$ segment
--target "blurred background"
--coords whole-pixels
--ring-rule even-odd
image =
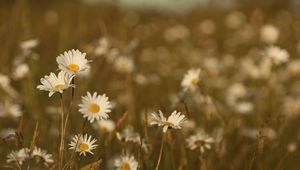
[[[277,169],[298,170],[300,154],[298,147],[300,136],[299,126],[300,100],[299,80],[300,74],[300,1],[296,0],[83,0],[0,0],[0,100],[2,112],[0,119],[0,134],[3,138],[16,130],[22,134],[23,144],[29,146],[37,121],[40,125],[38,144],[57,158],[59,126],[59,96],[49,98],[46,94],[36,89],[41,77],[57,70],[56,57],[67,50],[76,49],[86,53],[91,62],[91,69],[76,80],[76,89],[75,106],[81,102],[80,96],[85,95],[86,91],[106,93],[114,104],[114,109],[110,116],[116,122],[127,110],[129,114],[123,126],[131,124],[143,137],[144,115],[160,109],[168,113],[175,109],[188,114],[188,118],[194,122],[192,129],[172,135],[174,140],[168,143],[168,152],[163,156],[161,169],[199,169],[197,153],[192,153],[186,148],[185,139],[200,127],[215,138],[214,148],[205,155],[206,169]],[[182,98],[180,83],[184,75],[190,68],[202,68],[201,79],[199,90]],[[263,50],[272,45],[280,47],[288,51],[290,57],[288,63],[270,68],[264,65]],[[121,152],[124,148],[117,139],[113,139],[110,147],[104,149],[104,143],[95,154],[103,159],[103,169],[113,169],[111,163],[116,154]],[[141,169],[153,169],[158,153],[161,135],[152,127],[148,126],[152,150],[142,164]],[[67,133],[67,144],[73,134],[79,133],[83,120],[78,112],[78,108],[74,107]],[[13,103],[19,106],[22,114],[15,117],[4,113],[6,103]],[[9,150],[0,144],[0,165],[5,165]],[[90,126],[86,130],[101,140],[108,136]],[[90,157],[77,164],[79,168],[91,161]],[[66,94],[65,103],[69,102],[70,94]],[[12,141],[12,148],[19,148]]]

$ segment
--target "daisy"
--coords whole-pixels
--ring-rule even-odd
[[[85,157],[87,152],[91,154],[93,154],[92,150],[94,150],[96,148],[97,144],[95,144],[97,140],[96,139],[92,139],[92,136],[88,136],[87,134],[83,135],[79,134],[80,135],[75,135],[72,140],[70,144],[69,143],[70,148],[68,149],[72,149],[76,151],[74,152],[79,152],[79,155],[84,155]]]
[[[201,71],[200,69],[190,69],[184,76],[183,81],[182,79],[181,85],[184,89],[185,90],[195,91],[197,89],[198,85],[198,84],[200,81],[200,76],[199,78]]]
[[[115,68],[118,72],[123,73],[129,73],[133,72],[134,68],[134,64],[132,60],[133,59],[131,59],[127,57],[118,57],[115,62],[114,65]]]
[[[266,48],[264,53],[266,57],[270,59],[272,62],[273,63],[277,65],[287,62],[289,58],[289,55],[287,51],[278,47],[274,46],[269,46],[271,47]]]
[[[80,106],[79,113],[80,111],[82,115],[83,113],[83,117],[86,118],[92,123],[96,120],[105,120],[109,118],[108,113],[112,112],[111,111],[111,105],[108,99],[105,94],[101,95],[97,95],[97,92],[93,92],[95,93],[92,95],[88,92],[87,91],[87,96],[83,96],[82,99],[82,103],[78,105]]]
[[[212,143],[214,143],[214,139],[210,136],[206,134],[202,131],[200,131],[186,139],[187,145],[187,147],[191,150],[195,150],[193,149],[199,148],[201,153],[204,153],[204,151],[211,148]]]
[[[19,164],[22,165],[24,161],[28,158],[29,158],[29,149],[27,148],[21,148],[23,149],[12,151],[9,155],[8,153],[6,162],[9,163],[13,162],[18,161]]]
[[[0,117],[19,118],[18,117],[22,116],[22,114],[23,114],[19,105],[11,103],[7,101],[4,104],[0,103]]]
[[[48,163],[52,163],[55,161],[52,159],[52,155],[47,153],[47,151],[43,150],[42,149],[35,146],[35,147],[32,153],[32,157],[34,157],[38,164],[40,161],[46,166],[48,166]]]
[[[46,75],[45,77],[40,79],[40,82],[43,84],[36,87],[40,90],[49,91],[49,97],[51,97],[55,92],[63,93],[63,91],[70,87],[74,87],[75,86],[71,85],[72,77],[73,79],[74,75],[70,75],[63,71],[60,71],[57,76],[53,73],[51,71],[50,75]]]
[[[73,50],[66,51],[62,54],[57,57],[56,60],[58,64],[59,69],[64,71],[70,74],[76,74],[89,68],[88,66],[88,62],[90,62],[85,58],[86,54],[87,53],[82,53],[78,50],[77,50],[71,49]]]
[[[18,65],[17,65],[13,73],[12,77],[16,80],[22,79],[23,78],[29,74],[30,72],[29,66],[25,63],[22,64]]]
[[[117,138],[121,141],[127,142],[140,143],[141,141],[141,139],[139,133],[135,132],[134,131],[133,127],[131,126],[127,126],[126,129],[125,127],[121,133],[117,132],[116,134]]]
[[[100,120],[96,122],[95,123],[93,126],[96,130],[104,131],[109,132],[111,132],[115,129],[115,125],[114,121],[110,120]]]
[[[272,44],[276,42],[277,42],[278,38],[279,38],[280,32],[276,27],[270,24],[266,24],[268,25],[265,25],[261,28],[260,33],[260,39],[261,41],[266,43],[268,44]]]
[[[182,115],[180,112],[174,111],[172,113],[167,119],[163,116],[163,114],[159,109],[159,115],[155,113],[152,113],[152,122],[150,122],[150,125],[153,125],[157,124],[159,126],[163,126],[163,130],[164,134],[169,128],[177,129],[181,129],[181,127],[184,121],[186,120],[185,115]]]
[[[138,163],[134,157],[134,156],[127,153],[122,155],[114,161],[114,164],[116,168],[116,170],[137,170],[138,168]]]

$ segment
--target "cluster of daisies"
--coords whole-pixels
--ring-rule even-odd
[[[74,80],[79,73],[90,68],[88,64],[90,61],[86,59],[86,54],[81,52],[78,50],[70,50],[59,56],[56,59],[60,72],[57,74],[51,72],[50,74],[45,76],[40,80],[41,84],[37,86],[38,89],[49,92],[49,98],[57,92],[62,97],[63,93],[70,88],[76,88],[73,80]],[[95,129],[100,129],[108,132],[112,132],[116,129],[114,121],[109,119],[109,114],[112,109],[112,105],[106,94],[100,95],[96,92],[92,93],[88,92],[86,96],[82,96],[82,100],[78,110],[82,115],[85,120],[92,124]],[[162,127],[163,134],[167,133],[168,129],[181,129],[188,121],[185,115],[175,110],[169,116],[165,116],[163,112],[159,110],[158,113],[152,113],[149,119],[149,125],[157,125],[158,127]],[[93,155],[95,150],[99,144],[99,141],[91,135],[86,133],[75,135],[69,144],[69,149],[82,156],[89,154]],[[142,138],[139,133],[135,132],[132,126],[128,126],[120,132],[116,132],[116,138],[122,142],[129,142],[137,144],[147,153],[151,148],[147,140]],[[211,145],[214,141],[212,137],[202,132],[197,133],[187,138],[187,147],[193,150],[198,148],[202,154],[206,149],[210,149]],[[184,93],[196,91],[200,80],[200,69],[190,69],[184,77],[181,84]],[[114,164],[117,169],[125,169],[136,170],[139,166],[138,162],[133,155],[124,150],[122,155],[116,159]],[[30,150],[24,147],[23,149],[11,152],[8,156],[7,163],[14,162],[21,164],[30,156]],[[52,155],[41,149],[36,147],[31,154],[36,160],[42,159],[44,164],[48,166],[48,164],[53,163]]]

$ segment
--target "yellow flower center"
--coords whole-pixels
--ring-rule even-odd
[[[63,84],[56,84],[53,88],[53,90],[60,90],[64,88],[65,84],[61,83]]]
[[[174,124],[168,121],[167,121],[163,123],[165,124],[163,125],[170,126],[174,126]]]
[[[99,105],[95,104],[94,102],[92,105],[91,103],[88,107],[89,112],[93,113],[97,113],[101,110],[100,109]]]
[[[67,67],[69,70],[77,72],[75,71],[79,71],[80,68],[79,67],[77,64],[69,64]]]
[[[82,143],[79,145],[79,149],[82,151],[87,151],[89,149],[89,145],[85,144],[86,143]]]
[[[191,83],[195,85],[196,84],[198,84],[199,80],[198,78],[193,78],[191,81]]]
[[[121,167],[122,170],[130,170],[130,165],[128,163],[124,162]]]
[[[199,146],[202,146],[206,143],[202,140],[198,140],[194,143]]]

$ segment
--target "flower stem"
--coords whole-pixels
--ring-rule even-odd
[[[58,168],[59,170],[62,169],[63,162],[64,152],[63,153],[64,149],[64,111],[63,96],[64,95],[60,94],[60,98],[61,112],[61,136],[60,140],[59,155],[59,168]]]
[[[160,147],[160,151],[157,163],[155,170],[158,170],[159,168],[160,163],[162,155],[163,148],[164,142],[164,135],[165,137],[164,132],[163,134]]]

